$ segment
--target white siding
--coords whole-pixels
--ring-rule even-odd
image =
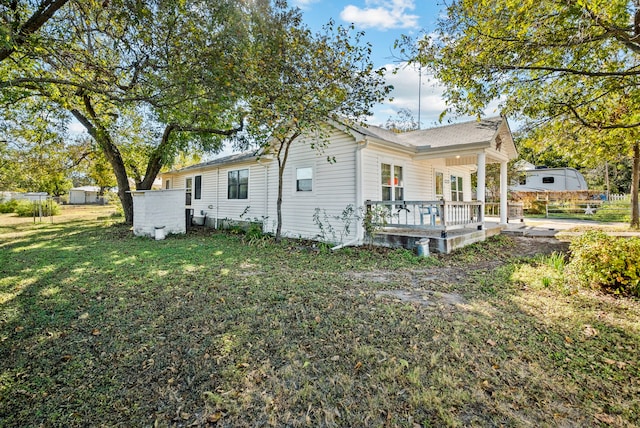
[[[310,147],[312,139],[300,139],[292,146],[283,176],[282,232],[283,236],[318,239],[321,231],[313,219],[316,208],[320,209],[320,217],[326,229],[330,225],[335,231],[335,239],[331,233],[324,237],[329,241],[343,243],[356,238],[356,220],[352,220],[348,236],[344,231],[344,222],[334,217],[340,217],[343,211],[350,205],[355,208],[356,194],[355,139],[349,135],[335,129],[331,134],[331,141],[322,153]],[[276,204],[278,177],[277,164],[274,162],[269,171],[270,200],[269,207],[268,231],[275,232],[277,219]],[[296,192],[296,168],[313,167],[313,188],[311,192]],[[328,156],[336,159],[332,164],[326,160]],[[329,219],[325,219],[325,213]]]
[[[364,200],[371,200],[378,201],[382,199],[381,169],[381,164],[388,164],[402,166],[404,179],[404,199],[408,201],[423,200],[434,200],[433,167],[430,161],[413,161],[409,155],[404,155],[376,148],[368,148],[363,152],[364,184]]]
[[[165,234],[176,233],[186,233],[185,213],[184,206],[184,193],[180,190],[159,190],[155,191],[149,190],[147,191],[132,191],[134,210],[133,227],[133,231],[136,236],[147,236],[151,237],[155,236],[155,227],[165,227]]]
[[[246,220],[262,220],[266,213],[265,185],[265,169],[269,163],[261,164],[254,160],[234,164],[214,166],[212,167],[163,175],[163,184],[168,178],[172,188],[184,189],[187,177],[193,179],[191,206],[185,206],[186,200],[181,201],[184,207],[193,209],[195,217],[206,215],[207,224],[214,225],[217,219]],[[228,199],[228,171],[249,169],[248,199]],[[202,188],[201,199],[195,199],[195,177],[199,174],[202,178]]]
[[[371,143],[360,151],[362,166],[362,195],[356,195],[357,177],[356,163],[358,146],[353,135],[334,129],[330,133],[330,143],[320,152],[312,147],[314,140],[310,138],[299,138],[291,148],[283,176],[282,235],[295,238],[321,239],[321,231],[313,216],[319,209],[320,219],[326,229],[331,227],[335,233],[328,232],[323,238],[333,243],[345,243],[358,238],[358,233],[362,233],[360,216],[363,208],[356,206],[357,201],[382,200],[381,166],[382,163],[403,166],[404,190],[404,199],[408,201],[423,200],[435,200],[435,171],[443,172],[444,182],[444,198],[451,199],[450,175],[463,176],[463,200],[471,200],[470,167],[447,167],[444,159],[437,159],[416,161],[408,154],[381,147]],[[263,220],[265,232],[275,232],[277,225],[278,161],[264,158],[261,162],[246,160],[231,164],[212,165],[197,169],[163,175],[163,183],[168,179],[173,189],[184,189],[186,177],[202,176],[202,200],[191,199],[195,215],[206,214],[209,225],[214,225],[216,219],[246,220]],[[249,169],[248,199],[227,199],[228,171]],[[296,191],[296,172],[297,168],[313,168],[312,192]],[[344,224],[340,217],[348,205],[356,209],[349,226],[349,233],[345,235]],[[331,163],[327,161],[328,157],[336,161]]]
[[[382,199],[381,164],[399,165],[403,167],[404,183],[404,200],[410,201],[427,200],[436,200],[435,187],[435,175],[436,171],[443,173],[444,183],[444,199],[451,200],[450,176],[454,175],[463,177],[463,197],[465,201],[470,201],[472,196],[471,187],[471,176],[469,167],[447,167],[444,159],[436,159],[416,161],[408,155],[376,147],[370,147],[363,151],[364,184],[363,195],[365,200],[371,200],[378,201]]]

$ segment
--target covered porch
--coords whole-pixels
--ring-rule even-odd
[[[488,123],[480,122],[471,127],[445,127],[436,138],[426,132],[414,136],[415,152],[411,158],[415,161],[429,161],[452,170],[463,169],[476,174],[475,199],[470,200],[469,193],[463,192],[466,200],[462,200],[461,186],[454,176],[444,176],[443,190],[436,189],[439,200],[423,200],[365,201],[367,219],[377,231],[380,239],[393,246],[395,242],[404,242],[403,247],[412,248],[418,238],[429,238],[432,250],[447,253],[458,247],[482,240],[506,227],[509,218],[507,165],[510,159],[518,157],[507,122],[503,120]],[[499,220],[487,223],[485,217],[487,164],[499,164]],[[463,186],[473,187],[468,181]],[[478,132],[484,135],[478,139]]]
[[[506,226],[494,221],[485,221],[483,216],[484,206],[480,201],[460,202],[443,201],[403,201],[403,203],[384,201],[366,201],[366,221],[369,225],[370,234],[369,238],[373,244],[396,248],[405,248],[413,250],[427,242],[430,252],[447,254],[454,250],[476,242],[483,241],[489,237],[500,233]]]

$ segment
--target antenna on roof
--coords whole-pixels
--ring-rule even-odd
[[[419,79],[418,98],[419,96],[418,103],[418,121],[417,119],[418,125],[418,130],[422,129],[421,128],[421,94],[422,68],[422,64],[420,63],[418,71],[419,73]]]

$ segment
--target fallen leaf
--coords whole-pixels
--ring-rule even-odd
[[[77,318],[80,320],[84,320],[89,318],[89,314],[86,312],[82,314]]]
[[[355,366],[354,369],[355,371],[359,370],[362,366],[363,365],[361,361],[358,361]]]
[[[565,340],[566,343],[571,344],[573,343],[573,341],[569,336],[565,336],[564,340]]]
[[[498,344],[494,341],[490,339],[489,339],[485,342],[489,345],[493,347],[497,345]]]
[[[95,328],[96,329],[93,329],[91,333],[93,336],[97,336],[101,334],[101,331],[99,329]]]
[[[339,361],[340,357],[339,355],[334,355],[336,356],[331,357],[331,361]]]
[[[222,417],[222,413],[220,412],[215,412],[207,417],[207,422],[212,423],[217,423]]]
[[[185,412],[181,412],[180,415],[180,417],[184,420],[188,420],[191,416],[190,414]]]
[[[602,413],[600,414],[595,414],[593,417],[599,421],[608,425],[617,425],[617,421],[618,423],[620,421],[615,417],[611,415],[610,415]]]
[[[24,327],[22,326],[19,326],[15,327],[14,331],[16,332],[20,332],[24,330]]]
[[[593,327],[592,326],[587,324],[584,327],[583,333],[585,337],[589,338],[594,337],[598,335],[598,331]]]

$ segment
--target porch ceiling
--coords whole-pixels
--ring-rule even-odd
[[[470,154],[458,155],[445,157],[446,165],[449,166],[462,166],[477,165],[477,155],[483,151],[481,151],[474,153]],[[486,163],[499,163],[503,161],[509,161],[505,156],[498,153],[493,153],[496,151],[490,150],[485,150],[486,156]]]

